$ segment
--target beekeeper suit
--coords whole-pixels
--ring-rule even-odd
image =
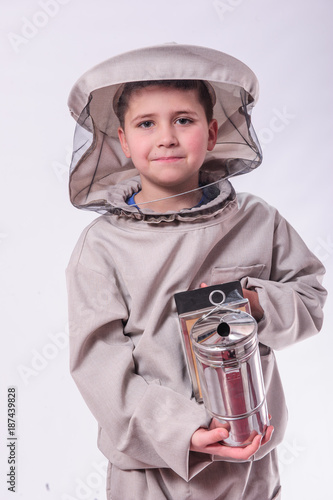
[[[262,154],[251,123],[251,111],[258,98],[258,82],[252,71],[241,62],[217,50],[187,45],[167,44],[128,52],[101,63],[83,75],[74,86],[69,97],[70,111],[77,122],[70,176],[70,198],[75,207],[96,211],[102,214],[84,230],[72,255],[67,271],[69,306],[71,373],[88,406],[98,422],[98,446],[109,462],[107,497],[114,500],[146,499],[199,500],[264,500],[281,498],[276,448],[283,439],[287,418],[283,391],[273,351],[310,337],[321,329],[325,291],[320,283],[323,267],[294,230],[275,208],[251,194],[236,194],[229,180],[232,176],[250,172],[261,164]],[[261,357],[268,407],[275,431],[271,439],[248,461],[227,460],[216,456],[190,451],[191,436],[200,427],[208,427],[211,419],[203,404],[197,403],[194,397],[182,347],[174,296],[177,292],[198,288],[202,282],[212,285],[240,279],[242,287],[256,291],[264,314],[258,325]],[[153,211],[148,204],[139,207],[127,204],[129,197],[140,190],[140,178],[131,160],[123,154],[117,135],[119,124],[115,110],[125,82],[166,79],[194,79],[204,81],[215,103],[214,114],[219,126],[216,147],[207,154],[200,173],[200,188],[205,190],[206,203],[193,208],[163,213]]]

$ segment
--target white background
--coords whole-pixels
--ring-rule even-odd
[[[170,41],[208,46],[224,51],[244,61],[257,74],[261,89],[260,100],[253,114],[253,122],[264,148],[264,163],[257,171],[234,182],[236,189],[252,191],[277,207],[301,235],[313,252],[320,256],[327,269],[325,284],[329,289],[333,276],[332,185],[332,27],[333,3],[329,0],[293,0],[285,1],[255,0],[121,0],[15,0],[1,3],[1,212],[0,227],[1,283],[0,495],[1,499],[52,500],[105,500],[105,460],[96,447],[96,424],[69,375],[68,366],[67,305],[64,271],[79,234],[94,216],[74,209],[68,199],[67,180],[74,121],[70,118],[66,104],[71,87],[84,71],[101,61],[126,50]],[[318,336],[277,354],[289,408],[290,420],[284,443],[279,447],[284,500],[326,500],[331,496],[332,396],[332,297],[327,301],[325,326]],[[7,386],[15,386],[17,391],[17,477],[15,494],[7,491],[6,475],[9,470],[7,440]]]

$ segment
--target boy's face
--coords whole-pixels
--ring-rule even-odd
[[[160,190],[167,189],[172,192],[178,193],[198,187],[198,173],[208,151],[212,150],[215,146],[217,134],[217,122],[213,119],[208,125],[204,109],[199,101],[196,90],[180,90],[172,88],[157,86],[151,86],[136,91],[131,95],[128,108],[126,112],[124,129],[119,128],[118,132],[121,145],[126,157],[131,158],[141,177],[142,191],[152,188],[154,193]]]

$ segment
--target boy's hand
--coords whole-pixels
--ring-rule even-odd
[[[248,460],[258,451],[260,447],[267,443],[271,438],[274,429],[273,426],[268,426],[264,437],[261,435],[254,435],[252,443],[245,447],[232,447],[226,446],[220,443],[221,440],[226,439],[229,435],[227,428],[227,424],[223,425],[215,419],[212,419],[209,429],[204,428],[200,428],[193,433],[190,444],[190,450],[198,452],[216,455],[226,459]]]
[[[258,295],[256,291],[242,288],[244,298],[248,299],[250,304],[251,309],[251,313],[257,322],[261,320],[264,315],[264,311],[260,305]]]

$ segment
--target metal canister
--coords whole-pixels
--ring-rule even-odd
[[[191,330],[191,340],[196,359],[204,404],[210,414],[229,430],[229,437],[222,443],[231,446],[246,446],[252,441],[255,435],[260,434],[264,435],[269,422],[257,336],[257,324],[254,318],[249,314],[240,310],[229,310],[217,308],[196,321]]]

